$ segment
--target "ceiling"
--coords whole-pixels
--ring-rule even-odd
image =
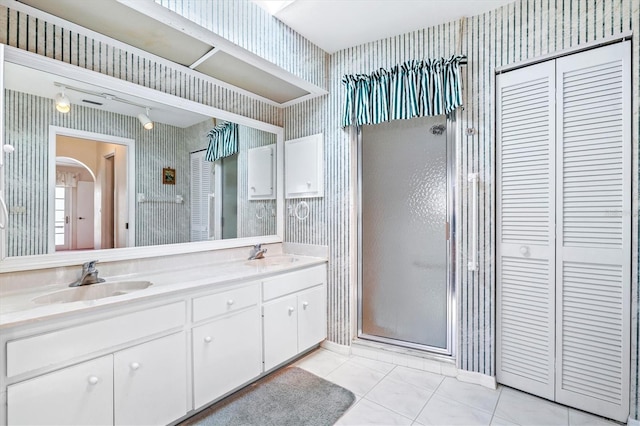
[[[275,13],[275,17],[327,52],[332,53],[350,47],[457,20],[463,17],[475,16],[515,1],[513,0],[296,0],[292,2],[283,2],[284,8]],[[278,1],[272,0],[253,0],[265,9]]]

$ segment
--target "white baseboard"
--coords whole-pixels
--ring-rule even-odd
[[[472,372],[458,369],[458,373],[456,377],[459,381],[469,383],[476,384],[492,389],[497,389],[497,382],[495,377],[475,372]]]
[[[640,426],[640,420],[636,419],[633,419],[630,414],[629,418],[628,416],[627,426]]]
[[[349,356],[351,353],[351,347],[346,345],[342,345],[326,340],[321,343],[321,347],[328,350],[345,356]]]

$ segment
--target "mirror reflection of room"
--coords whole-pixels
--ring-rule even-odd
[[[23,66],[7,63],[5,73],[5,116],[7,141],[17,149],[5,166],[6,196],[11,218],[7,232],[7,255],[11,257],[69,251],[145,246],[269,235],[276,235],[275,158],[276,134],[236,124],[237,149],[228,155],[206,159],[205,154],[211,150],[210,132],[225,121],[82,83]],[[256,183],[251,183],[251,150],[269,149],[268,178],[263,178],[272,192],[266,196],[254,196]],[[163,174],[165,170],[173,170],[170,182]]]

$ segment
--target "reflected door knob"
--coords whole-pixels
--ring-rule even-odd
[[[94,385],[95,385],[99,382],[99,378],[96,376],[90,376],[88,379],[89,384]]]
[[[529,247],[527,246],[521,246],[520,249],[520,253],[524,256],[528,256],[530,252],[529,251]]]
[[[136,370],[140,368],[140,364],[138,362],[134,362],[130,364],[130,368],[133,370]]]
[[[295,310],[295,308],[290,306],[289,308],[288,306],[288,310],[289,314],[293,313]]]
[[[309,303],[305,301],[305,302],[302,303],[303,308],[306,309],[308,307]]]
[[[231,306],[232,305],[235,303],[233,299],[229,299],[227,302],[227,305]]]
[[[204,342],[206,343],[210,343],[212,342],[212,338],[211,336],[207,336],[204,338]]]

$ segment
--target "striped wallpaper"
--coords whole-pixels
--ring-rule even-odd
[[[206,134],[214,125],[210,119],[186,129],[157,123],[151,131],[144,130],[136,118],[75,105],[69,115],[56,112],[53,100],[7,90],[5,100],[6,141],[16,148],[15,155],[7,156],[6,179],[8,208],[26,207],[26,214],[12,213],[7,236],[7,256],[46,254],[48,242],[47,225],[48,200],[47,187],[49,129],[50,125],[134,139],[136,159],[136,193],[143,193],[150,199],[174,200],[177,194],[183,197],[184,203],[166,202],[136,203],[136,246],[190,242],[190,171],[189,152],[207,146]],[[246,174],[241,172],[239,177],[238,214],[239,236],[276,235],[275,201],[248,201]],[[246,155],[249,148],[275,143],[276,135],[243,126],[239,126],[239,156],[238,171],[246,170]],[[161,172],[165,166],[176,169],[176,185],[163,185]],[[264,216],[258,206],[269,214],[258,220],[256,216]]]
[[[246,158],[248,149],[276,143],[276,135],[263,131],[245,126],[239,124],[238,133],[239,142],[238,161],[238,170],[241,171],[238,177],[238,237],[248,237],[277,234],[277,222],[275,213],[276,205],[275,200],[248,201],[247,164]],[[184,141],[188,152],[192,152],[204,149],[208,146],[207,133],[215,126],[214,120],[207,120],[185,129]],[[187,201],[189,193],[185,198]],[[263,217],[260,220],[257,216]],[[269,212],[265,216],[264,212]]]
[[[158,3],[239,46],[322,88],[326,88],[327,82],[325,63],[328,55],[321,49],[278,20],[273,18],[270,14],[249,0],[154,0]]]
[[[0,5],[0,43],[5,44],[108,75],[160,91],[276,125],[282,126],[282,113],[280,109],[214,84],[210,80],[196,78],[197,73],[178,65],[170,67],[154,60],[152,56],[143,57],[92,39],[84,35],[44,21],[7,7]]]
[[[356,230],[350,220],[349,202],[352,196],[349,179],[352,156],[349,135],[339,127],[343,98],[340,79],[345,73],[367,73],[379,67],[389,67],[410,59],[467,54],[470,63],[463,69],[465,107],[458,123],[460,136],[457,144],[460,198],[463,208],[458,212],[459,266],[466,263],[469,224],[465,207],[469,197],[464,176],[471,171],[479,171],[481,183],[480,271],[474,274],[458,268],[458,364],[460,368],[489,375],[495,375],[495,272],[492,265],[495,248],[494,236],[494,107],[493,102],[494,68],[575,46],[627,30],[633,30],[633,118],[634,161],[637,165],[639,132],[638,119],[640,0],[521,0],[484,14],[343,50],[329,56],[246,0],[156,0],[161,4],[185,16],[293,73],[329,90],[329,95],[279,110],[193,78],[179,67],[171,69],[5,8],[0,8],[0,27],[7,28],[0,36],[2,42],[160,90],[285,127],[285,140],[323,132],[325,140],[325,198],[309,200],[310,216],[303,221],[286,216],[285,239],[290,242],[328,245],[330,249],[328,333],[329,341],[347,345],[352,339],[350,324],[356,312],[351,312],[351,285],[356,279],[350,275],[350,265],[356,257],[349,251],[349,235]],[[638,286],[633,282],[632,417],[638,417]],[[468,137],[464,131],[469,127],[476,132]],[[639,255],[636,243],[634,259]]]
[[[9,208],[23,206],[27,211],[23,214],[12,213],[7,235],[8,245],[7,256],[17,256],[43,254],[47,252],[48,172],[49,125],[57,126],[133,139],[136,141],[136,193],[143,193],[148,197],[175,199],[176,194],[185,197],[185,203],[136,203],[136,245],[156,245],[189,241],[189,163],[188,152],[182,145],[184,129],[157,123],[152,131],[145,131],[136,118],[75,105],[71,113],[63,114],[56,111],[53,100],[17,92],[5,90],[6,142],[17,148],[13,155],[7,157],[5,174],[7,194],[6,201]],[[176,185],[163,185],[161,177],[162,167],[176,168]]]
[[[351,312],[350,287],[356,280],[349,274],[349,263],[355,261],[355,254],[349,252],[349,233],[354,231],[349,214],[351,153],[348,133],[340,129],[339,122],[344,100],[340,79],[344,74],[367,73],[381,67],[387,68],[410,59],[466,54],[470,63],[462,69],[464,85],[464,108],[458,123],[460,136],[457,143],[459,188],[462,207],[458,213],[458,248],[461,257],[458,262],[458,366],[463,369],[495,376],[495,272],[493,264],[495,251],[494,230],[495,205],[493,184],[495,171],[494,146],[494,68],[564,49],[633,29],[633,125],[634,161],[637,165],[639,135],[638,114],[640,54],[638,49],[640,26],[639,0],[521,0],[485,14],[401,35],[336,52],[329,59],[329,96],[285,109],[285,140],[322,132],[325,138],[326,198],[311,201],[312,214],[307,221],[299,222],[287,218],[286,239],[291,242],[326,244],[330,246],[331,258],[329,281],[329,339],[341,344],[348,344],[352,338],[349,322],[355,319],[356,312]],[[480,250],[480,271],[473,273],[466,270],[470,226],[466,208],[470,196],[465,177],[471,171],[480,173],[480,225],[478,234]],[[638,301],[637,270],[634,270],[633,303],[631,414],[636,419],[639,413],[638,402]],[[476,130],[470,137],[464,132],[468,127]],[[638,258],[637,237],[633,257]],[[633,209],[637,213],[637,194]]]
[[[276,134],[274,134],[240,125],[239,129],[238,176],[238,237],[251,237],[263,235],[273,235],[277,234],[277,223],[276,200],[249,200],[248,170],[248,149],[274,144],[277,140]],[[242,169],[246,172],[241,173]]]

